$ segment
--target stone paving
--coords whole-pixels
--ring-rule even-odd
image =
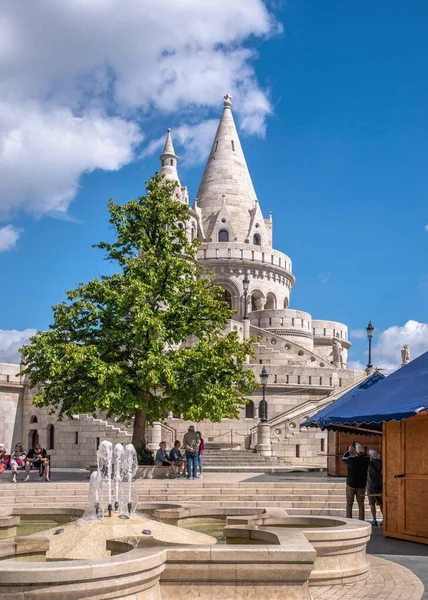
[[[310,586],[310,592],[313,600],[361,600],[365,599],[370,600],[376,598],[376,600],[419,600],[423,597],[424,587],[420,579],[408,569],[398,564],[394,569],[388,561],[373,556],[370,557],[371,567],[371,575],[368,579],[348,585],[340,586]]]

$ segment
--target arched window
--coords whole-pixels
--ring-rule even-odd
[[[162,164],[161,162],[163,168],[164,165],[165,167],[165,161],[166,160],[162,159]]]
[[[34,448],[35,444],[39,444],[39,435],[37,430],[30,430],[29,433],[28,443],[28,447],[29,449]]]
[[[195,229],[192,225],[191,232],[191,241],[193,241],[195,236]]]
[[[55,445],[55,429],[53,424],[49,424],[47,428],[47,445],[49,450],[54,449]]]
[[[178,226],[180,229],[184,229],[184,227],[183,223],[179,222],[178,225]]]
[[[219,231],[218,237],[218,241],[221,242],[228,242],[229,240],[229,234],[227,230],[223,229]]]
[[[37,416],[33,415],[32,417],[31,415],[30,422],[31,423],[37,423],[38,421]]]
[[[289,302],[287,296],[284,300],[284,309],[287,309],[289,304]]]
[[[222,300],[228,303],[230,309],[232,309],[232,294],[227,290],[223,290]]]
[[[174,166],[174,162],[172,158],[170,161],[171,166]]]
[[[260,235],[256,233],[256,234],[253,235],[253,245],[261,245],[261,239]]]
[[[245,418],[248,419],[254,419],[254,403],[251,399],[246,405],[245,410]]]

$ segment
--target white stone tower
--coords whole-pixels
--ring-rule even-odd
[[[242,283],[245,275],[251,279],[248,299],[252,301],[248,310],[276,309],[288,306],[290,292],[294,283],[291,260],[287,255],[272,249],[272,217],[264,220],[245,159],[231,110],[231,96],[225,95],[223,113],[212,146],[194,205],[201,224],[199,234],[202,243],[198,256],[206,271],[216,273],[215,282],[225,290],[225,298],[236,312],[236,318],[241,320],[244,312]]]

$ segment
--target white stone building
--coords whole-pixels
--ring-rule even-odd
[[[300,422],[365,377],[365,372],[346,369],[349,345],[347,325],[335,321],[315,319],[308,312],[289,307],[291,292],[295,283],[290,257],[272,248],[272,214],[265,220],[250,176],[231,110],[231,98],[227,95],[224,100],[223,112],[193,206],[189,211],[189,221],[183,224],[191,240],[197,236],[201,243],[197,256],[206,271],[214,273],[214,282],[223,288],[225,297],[236,314],[227,326],[245,337],[255,335],[259,338],[254,348],[256,356],[248,365],[258,376],[265,365],[269,375],[266,391],[268,422],[260,426],[258,415],[262,391],[258,390],[236,420],[225,419],[220,423],[202,422],[198,427],[203,433],[207,445],[239,450],[253,449],[284,464],[325,466],[327,446],[325,433],[300,430]],[[114,442],[131,440],[131,432],[123,425],[82,414],[71,420],[59,422],[44,409],[36,409],[32,403],[32,391],[16,377],[19,367],[15,365],[0,365],[0,440],[9,445],[22,440],[26,447],[37,438],[49,450],[54,466],[84,466],[93,461],[99,440],[106,437]],[[176,438],[181,439],[189,424],[176,415],[166,414],[164,422],[155,424],[147,433],[147,439],[154,449],[163,438],[171,445]],[[180,184],[177,167],[178,160],[169,129],[161,158],[161,174],[178,182],[177,201],[189,204],[188,189]],[[248,292],[244,292],[244,281],[248,282]]]

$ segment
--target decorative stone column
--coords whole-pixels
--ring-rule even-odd
[[[257,443],[256,450],[261,456],[270,457],[272,456],[272,448],[270,430],[270,425],[266,422],[259,422],[257,428]]]
[[[154,422],[152,426],[151,434],[151,442],[147,444],[148,449],[151,450],[157,450],[162,439],[161,423],[159,422]]]

